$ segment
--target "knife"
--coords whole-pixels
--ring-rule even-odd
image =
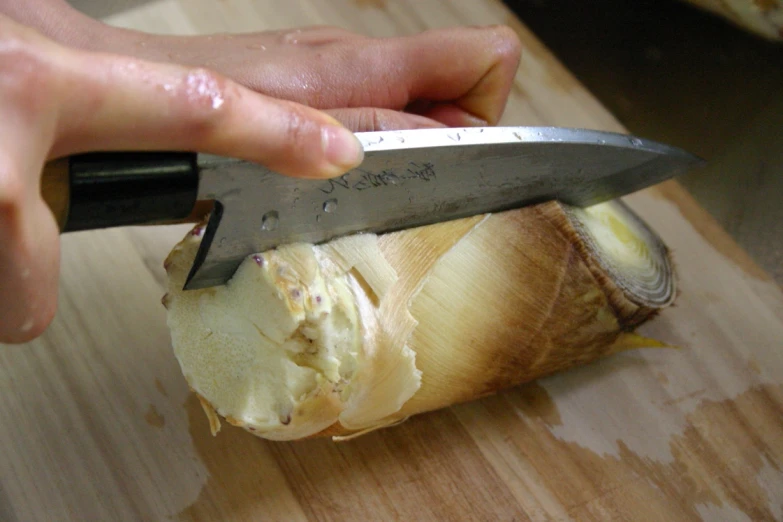
[[[210,217],[184,289],[196,289],[225,284],[246,256],[292,242],[320,243],[345,235],[364,232],[383,233],[486,213],[503,211],[553,199],[581,208],[620,197],[678,175],[704,161],[682,149],[630,135],[585,129],[550,127],[479,127],[426,129],[356,133],[366,150],[362,165],[339,177],[326,180],[303,179],[284,176],[249,161],[192,152],[91,152],[56,160],[45,165],[42,181],[42,195],[56,217],[62,233],[121,226],[198,222],[209,212]],[[198,213],[205,203],[211,203],[211,209]]]

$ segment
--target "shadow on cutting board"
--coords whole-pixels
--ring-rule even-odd
[[[551,494],[570,518],[591,520],[599,513],[610,513],[627,521],[646,513],[651,519],[694,520],[713,514],[743,513],[755,520],[774,520],[774,510],[761,483],[756,480],[763,472],[778,473],[783,462],[783,424],[757,426],[758,419],[775,419],[783,404],[783,387],[770,385],[752,388],[732,400],[702,400],[686,417],[684,427],[661,441],[672,457],[659,460],[635,453],[623,440],[617,440],[615,453],[603,454],[557,435],[553,428],[560,425],[560,413],[545,388],[535,382],[490,397],[410,418],[407,422],[345,442],[317,439],[293,442],[268,442],[227,424],[214,438],[199,402],[192,394],[186,405],[193,442],[210,476],[195,503],[180,513],[179,520],[250,520],[262,513],[272,518],[279,509],[289,518],[297,510],[308,520],[516,520],[538,510]],[[754,420],[739,430],[735,421],[737,411],[754,411]],[[661,404],[663,408],[674,407],[685,398]],[[518,477],[514,471],[521,465],[530,472]],[[656,511],[649,511],[649,499],[655,499]],[[492,455],[493,447],[507,453]],[[279,505],[288,496],[289,506]],[[581,367],[576,373],[589,374]]]
[[[196,397],[191,394],[186,405],[193,442],[210,475],[196,502],[179,515],[180,520],[216,520],[227,518],[243,520],[243,513],[265,513],[274,518],[270,512],[290,490],[308,520],[332,520],[343,514],[345,520],[447,520],[501,519],[518,510],[517,503],[503,481],[491,470],[468,433],[452,413],[446,410],[412,418],[398,427],[377,431],[347,442],[336,443],[327,438],[281,443],[262,440],[243,430],[224,423],[216,437],[212,437],[207,419]]]

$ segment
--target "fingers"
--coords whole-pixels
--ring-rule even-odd
[[[410,113],[422,116],[428,120],[436,121],[443,126],[456,127],[486,126],[488,123],[485,119],[480,118],[452,103],[433,103],[420,100],[409,105],[405,110]]]
[[[352,108],[348,109],[334,109],[325,111],[354,132],[370,132],[377,131],[444,127],[442,123],[429,118],[388,109],[366,108]]]
[[[120,56],[69,52],[60,65],[64,83],[61,95],[70,101],[60,114],[52,156],[91,150],[192,150],[240,158],[261,163],[282,174],[305,177],[329,177],[339,175],[361,162],[363,155],[361,144],[350,131],[326,114],[292,102],[277,100],[251,91],[216,73],[202,69],[192,69],[171,64],[159,64]]]
[[[361,45],[353,41],[337,42],[328,50],[313,50],[307,60],[300,60],[297,64],[270,63],[263,69],[263,76],[256,79],[260,89],[319,107],[372,107],[401,110],[414,102],[422,101],[434,106],[432,112],[417,113],[449,125],[456,117],[459,124],[496,124],[503,113],[519,62],[521,45],[515,33],[506,27],[431,29],[413,36],[362,40]]]
[[[338,175],[362,161],[363,148],[354,135],[331,116],[307,107],[262,96],[208,71],[139,61],[124,57],[81,52],[63,47],[0,15],[0,203],[0,343],[20,343],[36,338],[48,326],[56,310],[59,269],[59,231],[52,213],[41,196],[41,169],[46,159],[80,152],[102,150],[197,150],[260,162],[283,174],[320,177]]]
[[[39,198],[24,202],[20,198],[15,201],[0,201],[0,243],[4,246],[0,251],[0,294],[3,298],[0,304],[0,343],[24,343],[38,336],[48,327],[56,311],[58,294],[59,252],[59,232],[51,213],[45,203]],[[31,173],[18,170],[16,176],[20,178]],[[0,191],[7,187],[0,187]]]
[[[407,83],[408,93],[412,100],[449,101],[451,106],[458,108],[474,118],[475,123],[496,124],[502,115],[520,59],[521,45],[515,33],[508,27],[489,27],[485,28],[459,28],[428,31],[415,36],[392,40],[397,49],[391,56],[397,56],[396,72],[401,82]],[[443,106],[436,105],[433,110],[422,114],[434,119],[448,118],[457,116],[453,109],[443,110]]]
[[[274,38],[274,42],[269,43],[294,44],[312,46],[322,46],[341,41],[349,40],[366,39],[366,37],[340,27],[325,25],[314,25],[308,27],[275,31],[271,33],[263,34],[251,34],[242,35],[243,38],[250,40],[256,40]]]
[[[426,102],[427,111],[415,110],[417,114],[450,126],[496,124],[503,112],[519,62],[521,45],[515,33],[509,27],[453,28],[432,30],[411,36],[384,38],[371,38],[333,27],[311,27],[274,32],[204,37],[144,36],[145,46],[127,45],[123,46],[162,63],[174,61],[194,65],[207,65],[254,91],[320,109],[373,107],[380,109],[402,110],[416,102]]]
[[[46,74],[45,64],[31,51],[25,34],[13,35],[13,28],[0,19],[0,28],[6,30],[5,38],[0,39],[0,69],[3,73],[0,83],[0,315],[0,343],[24,343],[36,337],[48,326],[56,310],[59,263],[59,232],[51,212],[41,198],[39,178],[42,165],[52,139],[54,124],[52,113],[56,107],[47,91],[52,82]]]

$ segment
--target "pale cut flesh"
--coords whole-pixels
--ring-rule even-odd
[[[403,421],[409,416],[467,401],[629,348],[660,345],[629,333],[674,300],[674,280],[668,251],[655,234],[622,203],[615,201],[580,210],[553,202],[496,214],[483,215],[383,235],[359,234],[320,245],[296,244],[249,256],[226,286],[190,291],[181,290],[201,239],[200,225],[174,247],[166,262],[169,286],[165,301],[174,352],[190,387],[197,393],[217,434],[221,418],[266,439],[290,440],[320,435],[350,437]]]

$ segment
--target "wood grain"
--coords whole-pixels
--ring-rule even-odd
[[[631,351],[490,397],[410,419],[402,425],[339,444],[320,439],[286,444],[265,442],[228,425],[212,438],[202,411],[188,390],[171,351],[163,306],[163,258],[188,227],[131,228],[64,235],[60,308],[56,319],[44,337],[28,345],[0,348],[0,517],[3,521],[82,520],[516,520],[758,520],[783,520],[783,294],[675,182],[628,197],[627,202],[656,228],[673,250],[679,271],[679,303],[640,331],[679,348]],[[498,1],[403,0],[388,2],[337,0],[164,0],[112,17],[110,23],[157,32],[192,33],[273,29],[327,22],[374,35],[409,34],[430,27],[458,24],[510,23],[524,42],[524,55],[503,124],[560,125],[622,131],[619,124]]]

